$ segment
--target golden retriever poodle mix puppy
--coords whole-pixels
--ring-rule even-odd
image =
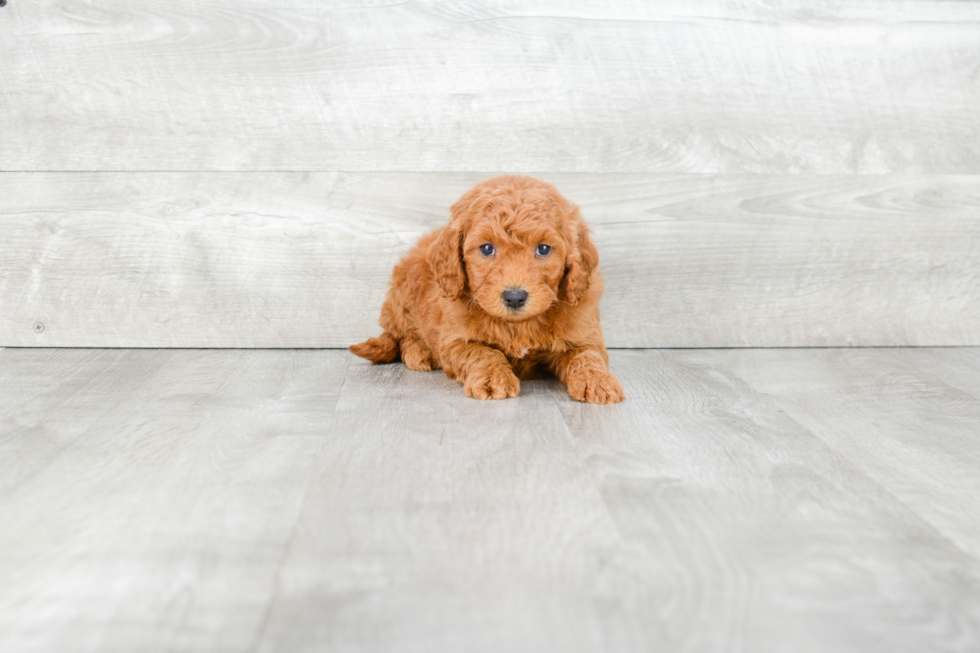
[[[608,369],[608,357],[601,329],[598,303],[604,287],[598,268],[599,256],[577,207],[568,202],[552,185],[524,176],[502,176],[481,183],[465,193],[452,208],[450,224],[422,237],[397,265],[380,315],[381,335],[349,348],[353,353],[379,364],[401,359],[409,369],[424,371],[442,368],[447,376],[463,385],[467,396],[480,399],[502,399],[518,395],[521,379],[537,378],[544,373],[554,373],[575,400],[601,404],[617,403],[625,398],[620,382]]]

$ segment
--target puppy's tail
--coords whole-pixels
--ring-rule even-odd
[[[358,356],[376,363],[389,363],[398,359],[400,353],[398,340],[390,333],[386,331],[380,336],[375,338],[371,338],[364,342],[350,346],[349,350]]]

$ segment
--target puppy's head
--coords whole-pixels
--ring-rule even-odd
[[[558,301],[576,304],[588,289],[590,276],[598,263],[598,254],[576,207],[563,198],[552,185],[524,176],[502,176],[483,182],[466,193],[452,208],[452,219],[430,246],[426,255],[443,295],[457,300],[466,290],[487,314],[509,321],[522,321],[540,315]]]

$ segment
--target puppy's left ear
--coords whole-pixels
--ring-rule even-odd
[[[565,295],[569,304],[574,305],[583,297],[589,286],[589,281],[592,273],[598,265],[599,261],[598,251],[591,240],[588,227],[580,217],[578,206],[572,211],[572,220],[576,227],[576,240],[570,249],[566,262]]]

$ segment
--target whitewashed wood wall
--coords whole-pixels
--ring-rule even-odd
[[[374,334],[389,270],[418,235],[445,222],[449,205],[474,182],[501,172],[527,172],[552,182],[583,209],[596,234],[608,287],[602,310],[608,343],[622,347],[905,345],[980,345],[980,2],[922,1],[716,0],[667,2],[568,0],[413,2],[371,1],[69,1],[11,0],[0,12],[0,346],[340,347]]]

